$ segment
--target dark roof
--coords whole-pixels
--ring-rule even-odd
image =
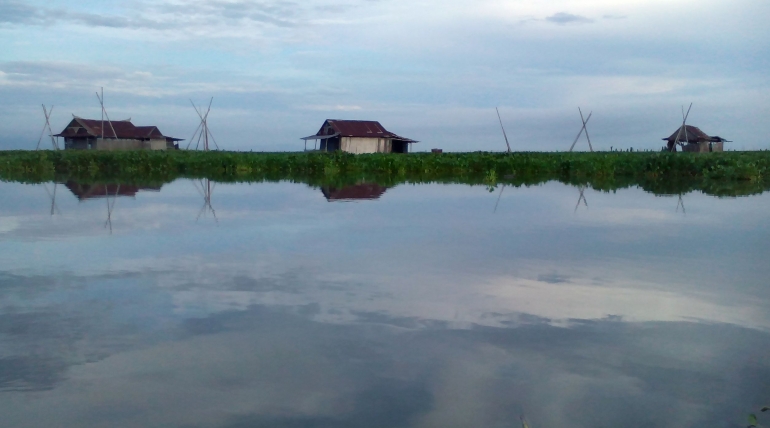
[[[678,137],[678,142],[723,142],[727,141],[718,136],[710,136],[697,127],[689,125],[685,125],[686,132],[682,132],[681,126],[668,137],[662,139],[673,143]]]
[[[131,120],[106,121],[74,117],[61,133],[54,135],[67,138],[92,137],[117,138],[122,139],[165,139],[173,141],[182,141],[180,139],[164,136],[156,126],[136,126],[129,121]]]
[[[315,136],[319,136],[337,134],[342,137],[384,138],[388,138],[415,143],[418,141],[403,137],[388,131],[377,121],[345,120],[327,119]]]
[[[139,186],[127,184],[101,183],[84,184],[73,181],[66,181],[65,186],[81,201],[89,199],[122,196],[134,197],[138,191],[143,190],[159,191],[161,187],[147,186]]]
[[[388,189],[377,184],[365,183],[341,188],[327,187],[322,187],[322,192],[328,201],[335,201],[377,199]]]

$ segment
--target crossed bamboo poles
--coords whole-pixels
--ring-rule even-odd
[[[41,132],[38,143],[37,142],[36,150],[39,150],[42,140],[45,134],[47,129],[51,140],[52,147],[55,151],[60,149],[56,140],[53,134],[50,124],[50,117],[52,113],[54,106],[52,105],[48,110],[44,104],[42,106],[45,118],[45,123]]]
[[[572,152],[577,142],[585,131],[586,140],[587,139],[590,151],[593,152],[593,150],[590,139],[587,129],[587,124],[593,114],[590,111],[588,117],[584,119],[582,112],[582,110],[578,107],[582,123],[581,129],[570,147],[569,152]]]

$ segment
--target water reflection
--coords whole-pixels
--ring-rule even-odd
[[[586,199],[584,195],[585,190],[587,186],[581,185],[578,186],[579,195],[578,200],[573,211],[576,212],[581,202],[582,201],[585,207],[588,208],[587,200]]]
[[[105,208],[60,197],[63,213],[52,222],[38,188],[0,183],[0,197],[13,202],[0,208],[0,327],[0,412],[8,426],[330,427],[334,426],[417,427],[518,426],[523,413],[532,427],[655,426],[738,426],[752,410],[765,404],[770,376],[770,299],[767,294],[770,196],[725,200],[690,193],[687,220],[670,210],[673,200],[631,189],[611,194],[578,189],[579,198],[592,197],[591,210],[574,211],[576,188],[554,183],[531,188],[510,186],[496,194],[481,186],[397,186],[375,204],[328,204],[332,193],[289,183],[257,185],[217,185],[217,208],[222,208],[219,228],[195,223],[190,213],[210,206],[214,184],[182,181],[165,185],[160,193],[135,191],[132,198],[121,198],[121,235],[92,237],[89,228]],[[514,215],[495,214],[490,205],[516,206]],[[107,187],[90,192],[118,196],[123,190]]]
[[[687,215],[686,214],[684,203],[682,196],[681,192],[679,195],[678,193],[678,201],[676,209],[677,214],[679,212],[679,208],[681,207],[682,213],[683,215]]]
[[[52,216],[56,213],[61,214],[61,213],[56,204],[56,194],[58,187],[58,183],[53,183],[53,192],[50,191],[47,183],[43,183],[44,188],[49,197],[51,201],[50,210],[50,215]]]
[[[343,201],[370,200],[379,199],[385,192],[388,188],[373,183],[359,183],[359,184],[340,187],[325,186],[321,187],[322,193],[328,202]]]
[[[153,186],[149,185],[140,186],[131,184],[113,183],[85,183],[69,180],[64,184],[81,203],[89,200],[102,199],[106,200],[106,219],[104,222],[104,228],[109,229],[109,233],[113,234],[112,220],[112,216],[118,197],[130,197],[135,198],[138,191],[151,191],[160,192],[162,185]]]
[[[218,219],[215,211],[211,203],[211,199],[216,183],[214,183],[208,179],[203,179],[192,182],[198,192],[203,198],[204,202],[196,218],[196,223],[202,215],[208,215],[210,212],[218,225]]]

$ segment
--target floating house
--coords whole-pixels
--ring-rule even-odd
[[[162,150],[178,148],[177,142],[183,139],[164,136],[156,126],[135,126],[130,120],[110,121],[97,120],[74,117],[62,132],[54,136],[63,137],[65,142],[65,149],[127,150]]]
[[[372,183],[362,183],[340,188],[332,187],[322,187],[321,190],[324,196],[329,202],[340,201],[371,200],[378,199],[388,188]]]
[[[326,120],[318,132],[314,135],[302,138],[305,142],[305,147],[307,151],[307,141],[319,142],[319,151],[342,151],[359,154],[364,153],[409,153],[410,145],[419,142],[387,131],[378,121],[338,120]]]
[[[709,136],[697,127],[689,125],[678,128],[671,136],[662,139],[667,142],[666,148],[670,151],[676,151],[676,145],[681,145],[683,151],[692,152],[721,152],[724,150],[723,146],[724,142],[730,142],[718,136]]]

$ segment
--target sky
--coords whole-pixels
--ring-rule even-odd
[[[293,151],[304,149],[301,137],[316,133],[325,119],[379,120],[388,130],[419,141],[413,149],[420,151],[441,148],[447,151],[505,150],[505,145],[494,107],[498,107],[513,150],[566,151],[582,126],[578,109],[591,116],[588,127],[594,149],[660,150],[662,141],[682,123],[682,108],[694,103],[687,123],[732,141],[726,149],[745,150],[770,149],[770,85],[766,74],[770,66],[770,31],[766,24],[770,3],[764,0],[628,0],[623,2],[602,0],[441,0],[262,0],[60,1],[0,0],[0,149],[32,149],[37,143],[44,121],[41,105],[55,105],[50,122],[56,133],[74,116],[100,118],[100,107],[95,93],[103,86],[107,111],[112,120],[131,118],[136,125],[157,125],[164,134],[189,140],[199,122],[191,104],[204,105],[214,97],[208,124],[222,150]],[[575,149],[588,150],[588,143],[582,138]]]

